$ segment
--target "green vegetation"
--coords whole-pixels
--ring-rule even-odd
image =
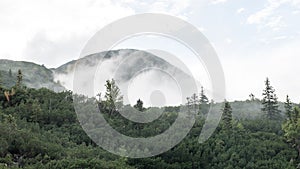
[[[224,112],[219,126],[211,137],[203,144],[198,144],[198,137],[204,123],[205,117],[200,105],[204,104],[208,106],[215,103],[196,103],[196,94],[192,98],[192,111],[199,113],[195,124],[186,138],[179,144],[170,150],[158,156],[140,159],[125,158],[114,155],[98,147],[85,133],[77,120],[73,105],[73,95],[83,103],[89,101],[87,97],[74,95],[71,91],[66,91],[57,93],[45,88],[35,89],[16,85],[10,88],[0,87],[0,168],[110,168],[159,168],[192,169],[196,168],[231,169],[239,168],[254,169],[280,169],[284,168],[291,169],[299,167],[300,159],[300,109],[292,104],[288,98],[286,104],[286,118],[269,118],[270,116],[255,116],[251,118],[234,115],[236,110],[242,102],[222,103],[219,110]],[[166,107],[162,116],[149,124],[138,124],[127,120],[119,115],[117,106],[112,104],[113,100],[121,104],[122,100],[116,82],[108,80],[106,84],[107,90],[103,100],[98,100],[99,106],[108,122],[118,131],[127,135],[138,137],[144,137],[161,133],[171,125],[177,117],[179,107]],[[141,111],[145,110],[142,100],[138,100],[135,107]],[[259,100],[253,100],[242,103],[252,105],[261,104]],[[266,107],[270,107],[266,98],[261,103]],[[262,115],[266,112],[273,115],[268,108],[259,113]],[[250,108],[245,110],[245,115],[250,113]],[[203,98],[203,92],[199,99]],[[276,104],[272,103],[274,109]]]
[[[224,127],[223,125],[224,130],[230,131],[232,128],[232,109],[229,102],[225,101],[225,103],[222,116],[223,116],[222,119],[222,123],[223,121]]]
[[[275,95],[275,90],[270,84],[270,82],[268,78],[267,78],[265,82],[265,88],[263,94],[263,98],[262,102],[263,106],[262,110],[265,114],[268,119],[279,119],[280,117],[280,112],[278,108],[279,107],[276,94]]]
[[[300,109],[297,107],[295,107],[293,111],[289,113],[291,113],[289,118],[285,121],[282,127],[285,133],[285,137],[287,138],[288,142],[290,142],[294,148],[295,147],[298,151],[298,156],[297,158],[299,161],[300,157]]]
[[[40,65],[28,62],[18,61],[13,61],[0,59],[0,73],[2,76],[2,85],[8,88],[10,88],[16,85],[18,79],[15,77],[19,76],[19,73],[23,74],[22,75],[22,84],[30,88],[40,88],[44,87],[55,91],[62,91],[66,89],[60,84],[55,82],[54,77],[53,71],[50,69],[48,69],[42,65]],[[18,71],[20,70],[21,72]]]

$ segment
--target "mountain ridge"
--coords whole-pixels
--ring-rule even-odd
[[[32,62],[22,61],[13,61],[6,59],[0,59],[0,72],[2,76],[4,86],[9,87],[13,86],[16,82],[16,78],[18,69],[21,69],[24,76],[23,82],[26,86],[34,88],[40,88],[44,87],[56,91],[62,91],[68,89],[61,80],[56,78],[57,73],[68,73],[69,69],[79,65],[79,67],[81,63],[87,64],[89,66],[95,66],[99,62],[94,62],[95,58],[96,59],[104,61],[109,61],[113,58],[117,62],[112,62],[113,64],[118,62],[118,58],[121,52],[122,57],[128,56],[130,54],[137,54],[131,56],[134,60],[129,60],[129,65],[125,65],[125,68],[119,70],[119,79],[127,82],[131,77],[135,75],[135,72],[141,70],[145,66],[155,66],[159,65],[161,69],[170,67],[176,71],[180,74],[180,70],[174,67],[171,67],[169,63],[163,62],[164,60],[158,57],[153,55],[146,52],[133,49],[123,49],[121,50],[117,50],[109,51],[88,55],[84,57],[77,60],[73,60],[66,63],[56,68],[48,68],[43,65],[36,64]],[[243,117],[247,116],[252,117],[257,116],[261,113],[260,110],[260,103],[243,101],[234,101],[233,108],[237,110],[234,114],[242,114]],[[244,110],[251,110],[252,115],[243,114]],[[130,65],[130,64],[139,65],[129,70]],[[280,103],[280,108],[283,112],[284,108],[283,105],[284,104]],[[142,58],[138,57],[140,53],[141,54],[145,54],[146,56]],[[149,62],[145,62],[145,57],[151,60]],[[221,105],[216,107],[221,110]],[[10,75],[8,70],[11,70],[12,74]],[[67,79],[65,76],[61,79]],[[183,72],[182,75],[186,76]],[[102,84],[100,87],[104,87]]]

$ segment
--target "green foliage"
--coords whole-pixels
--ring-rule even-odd
[[[23,84],[24,85],[31,88],[39,88],[46,87],[52,90],[56,91],[60,91],[65,90],[65,88],[59,84],[54,81],[54,78],[53,71],[41,65],[36,64],[28,62],[19,61],[1,60],[0,61],[0,71],[3,77],[3,86],[7,88],[10,88],[16,85],[17,81],[18,71],[19,69],[22,70],[22,74],[23,76],[22,80]]]
[[[233,129],[232,128],[232,123],[233,119],[232,118],[232,109],[229,102],[225,101],[225,103],[224,107],[222,111],[223,111],[222,117],[222,121],[224,125],[224,129],[227,130]]]
[[[200,112],[205,116],[206,116],[209,110],[209,104],[208,106],[209,101],[208,97],[205,95],[203,87],[201,87],[200,100],[199,99],[200,105],[199,104],[200,108]]]
[[[285,133],[284,135],[289,143],[291,143],[293,147],[295,147],[298,151],[298,158],[300,161],[300,109],[297,107],[296,106],[292,112],[291,111],[290,119],[288,119],[283,123],[282,128],[283,129]]]
[[[2,165],[11,168],[15,168],[19,167],[24,168],[109,168],[133,168],[128,165],[120,158],[110,154],[99,148],[95,147],[95,145],[84,132],[77,121],[73,106],[73,99],[72,92],[68,91],[57,93],[44,88],[40,90],[24,88],[19,88],[11,99],[11,103],[6,105],[7,101],[2,98],[1,99],[5,106],[0,109],[0,169]]]
[[[123,101],[123,96],[121,96],[121,93],[119,88],[116,83],[114,79],[110,80],[107,80],[105,85],[106,89],[105,96],[104,95],[105,100],[104,104],[105,108],[109,111],[109,114],[113,114],[121,105],[122,107]]]
[[[280,112],[278,108],[279,107],[276,94],[275,95],[275,90],[270,84],[270,82],[268,78],[267,78],[265,82],[265,88],[262,95],[263,95],[262,103],[263,107],[262,110],[265,114],[268,119],[272,119],[272,120],[276,119],[280,119]]]
[[[201,87],[200,100],[200,104],[208,104],[209,101],[206,95],[205,95],[203,87]]]
[[[33,89],[24,87],[17,89],[9,102],[0,94],[0,168],[106,168],[124,169],[139,168],[176,168],[180,169],[209,168],[215,169],[226,168],[242,168],[251,169],[270,168],[274,169],[289,168],[295,168],[299,162],[297,158],[297,150],[288,143],[296,144],[296,142],[286,142],[285,137],[292,141],[299,137],[299,108],[295,109],[292,114],[293,120],[283,124],[284,136],[279,121],[266,120],[258,118],[244,118],[232,120],[235,110],[243,107],[241,102],[225,102],[222,124],[206,142],[202,144],[198,143],[198,138],[205,120],[202,116],[197,116],[195,124],[185,139],[179,144],[170,150],[158,156],[140,159],[133,159],[116,156],[98,147],[85,133],[76,119],[76,115],[73,105],[73,97],[84,103],[95,101],[86,97],[73,95],[71,91],[66,91],[57,93],[47,89]],[[104,115],[108,123],[116,130],[126,135],[134,137],[145,137],[154,136],[163,132],[171,126],[177,118],[180,107],[166,107],[161,117],[148,124],[138,125],[117,114],[109,114],[110,109],[104,109]],[[250,108],[260,103],[249,102]],[[227,126],[229,132],[224,132],[222,126]],[[135,107],[143,108],[141,101]]]
[[[201,87],[201,92],[198,96],[195,92],[192,96],[188,97],[187,98],[187,103],[188,111],[194,113],[194,114],[198,114],[202,116],[206,116],[209,110],[210,106],[209,104],[208,106],[209,101],[206,95],[205,95],[203,87]]]
[[[287,120],[291,120],[292,118],[293,107],[288,95],[287,94],[286,101],[284,104],[285,109],[285,113]]]

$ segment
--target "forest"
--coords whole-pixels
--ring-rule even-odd
[[[11,87],[4,86],[3,80],[0,74],[0,168],[59,168],[63,169],[70,168],[77,169],[81,168],[126,169],[136,168],[155,169],[195,169],[199,168],[216,169],[293,169],[300,168],[300,109],[298,104],[294,104],[287,95],[283,111],[279,109],[279,101],[269,79],[266,79],[265,84],[262,88],[262,99],[251,99],[244,102],[258,102],[262,106],[260,114],[254,118],[241,117],[236,119],[232,114],[232,102],[224,101],[220,110],[223,114],[219,125],[211,137],[201,145],[198,141],[198,137],[203,125],[210,106],[217,103],[209,101],[203,90],[199,94],[195,94],[187,99],[188,103],[184,105],[191,111],[197,111],[196,121],[188,135],[177,145],[170,150],[157,156],[146,158],[128,158],[115,155],[101,148],[90,139],[81,127],[76,115],[73,104],[74,98],[79,99],[83,102],[89,102],[90,98],[83,96],[78,96],[70,91],[55,92],[45,88],[36,89],[26,87],[22,82],[22,73],[20,69],[15,78],[16,83]],[[165,107],[162,117],[148,124],[141,124],[129,121],[120,115],[113,101],[122,99],[120,92],[113,79],[106,82],[106,91],[103,99],[97,99],[98,105],[108,122],[118,131],[127,135],[138,137],[143,137],[160,133],[170,127],[178,115],[179,107]],[[138,100],[134,107],[141,111],[146,111],[142,100]]]

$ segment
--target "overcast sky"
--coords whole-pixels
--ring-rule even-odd
[[[294,102],[300,102],[300,83],[298,79],[300,71],[300,20],[300,0],[197,0],[148,0],[142,1],[130,0],[27,0],[0,0],[0,58],[5,59],[30,61],[50,67],[57,67],[73,59],[77,59],[81,50],[88,40],[92,36],[105,25],[123,17],[139,13],[152,12],[164,13],[179,17],[198,27],[214,46],[223,65],[227,87],[227,99],[232,100],[247,99],[250,93],[254,93],[256,97],[261,98],[265,78],[269,77],[278,94],[280,100],[284,100],[286,94],[289,94]]]

